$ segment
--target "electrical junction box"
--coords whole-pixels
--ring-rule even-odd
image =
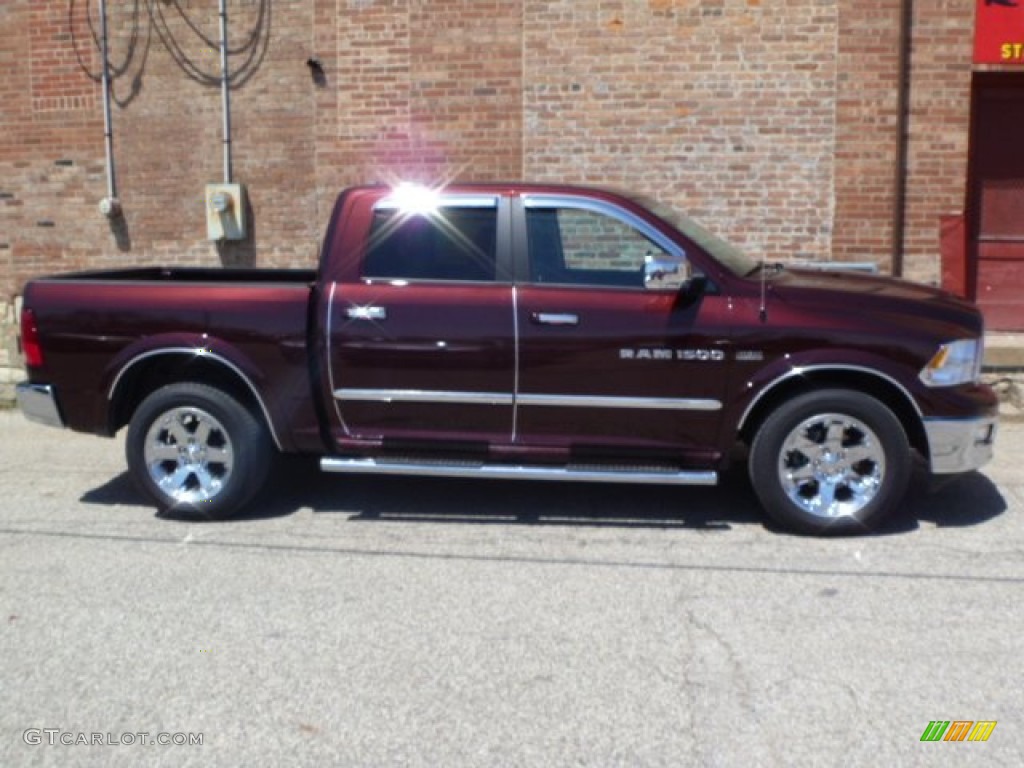
[[[207,184],[205,197],[208,239],[218,241],[224,240],[233,241],[246,239],[246,231],[244,188],[241,184]]]

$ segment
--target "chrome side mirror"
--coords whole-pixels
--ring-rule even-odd
[[[662,253],[656,255],[648,253],[645,257],[644,268],[644,286],[646,290],[656,291],[677,290],[689,281],[691,274],[690,264],[685,257]]]

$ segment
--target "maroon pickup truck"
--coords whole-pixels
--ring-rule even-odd
[[[996,430],[997,398],[979,379],[984,321],[975,307],[932,288],[874,276],[806,271],[752,261],[684,216],[638,197],[610,191],[551,185],[491,184],[428,189],[409,186],[352,188],[339,195],[324,242],[319,270],[143,269],[86,273],[33,280],[25,287],[21,337],[29,379],[17,388],[21,409],[33,421],[109,436],[127,425],[127,464],[138,485],[163,509],[195,509],[215,518],[232,514],[256,497],[275,451],[317,455],[325,472],[712,485],[744,444],[753,486],[769,516],[788,529],[814,534],[864,531],[901,503],[916,452],[936,475],[971,471],[990,459]]]

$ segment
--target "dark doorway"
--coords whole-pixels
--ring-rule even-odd
[[[972,103],[971,162],[968,207],[969,256],[968,277],[970,294],[984,311],[987,329],[1024,331],[1024,73],[980,73],[975,75]]]

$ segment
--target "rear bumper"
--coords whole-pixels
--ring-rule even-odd
[[[64,427],[65,423],[61,416],[54,390],[51,385],[35,384],[27,382],[23,382],[16,385],[16,397],[19,408],[23,414],[28,420],[53,427]]]
[[[924,423],[929,445],[931,469],[934,474],[956,474],[975,470],[987,463],[992,457],[997,428],[997,418],[986,418],[955,420],[929,420]]]

